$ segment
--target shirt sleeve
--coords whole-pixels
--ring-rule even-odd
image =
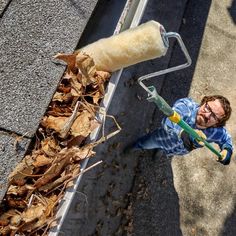
[[[233,148],[232,139],[228,132],[227,131],[224,127],[219,127],[221,128],[210,128],[212,129],[216,130],[214,131],[212,137],[213,135],[212,141],[218,144],[221,150],[225,149],[227,150],[227,154],[225,159],[223,160],[218,161],[224,165],[228,165],[230,162],[233,151]],[[210,137],[211,139],[211,136]]]
[[[226,149],[231,149],[229,150],[233,151],[233,147],[232,140],[231,136],[229,135],[225,128],[223,128],[222,136],[221,137],[219,141],[217,142],[216,142],[219,146],[221,150]]]
[[[176,101],[172,108],[174,110],[179,114],[184,121],[188,123],[189,116],[190,118],[191,116],[191,103],[189,100],[185,99],[180,99]],[[176,133],[174,134],[180,135],[180,133],[182,130],[182,128],[177,124],[169,120],[168,117],[167,117],[163,119],[162,124],[164,128],[167,132],[171,134],[172,133]]]
[[[233,148],[232,139],[230,135],[225,128],[226,127],[219,127],[217,128],[211,127],[206,129],[200,130],[206,135],[207,139],[206,141],[210,143],[216,143],[219,147],[221,151],[224,149],[225,149],[233,151]],[[202,147],[202,146],[198,144],[198,143],[195,139],[191,138],[193,143],[195,147]]]

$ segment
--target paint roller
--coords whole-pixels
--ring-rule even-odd
[[[191,65],[191,59],[187,50],[179,34],[174,32],[166,32],[163,26],[157,22],[152,20],[118,34],[107,38],[101,39],[80,49],[80,52],[88,54],[94,60],[97,70],[102,70],[111,72],[145,61],[165,56],[169,46],[169,38],[176,38],[187,61],[186,63],[162,70],[145,75],[139,78],[138,82],[147,92],[149,96],[147,100],[155,103],[160,110],[173,122],[176,123],[195,139],[204,143],[205,146],[220,158],[221,158],[221,154],[210,144],[185,122],[182,119],[180,115],[171,108],[168,104],[157,92],[154,86],[147,87],[144,83],[145,80],[162,75],[185,68]]]
[[[165,31],[162,25],[157,22],[153,20],[142,24],[134,28],[129,29],[118,34],[110,37],[101,39],[78,50],[87,54],[92,57],[95,63],[97,69],[106,71],[111,72],[145,61],[159,57],[164,56],[166,53],[168,48],[168,44],[163,36]]]

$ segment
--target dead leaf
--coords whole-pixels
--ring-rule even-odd
[[[99,91],[98,92],[97,91],[93,97],[93,101],[95,105],[96,103],[98,106],[98,103],[102,96]]]
[[[39,155],[35,158],[37,159],[33,162],[33,166],[36,167],[40,167],[51,164],[52,163],[52,159],[48,158],[43,155]]]
[[[40,217],[42,217],[45,211],[45,206],[41,203],[36,204],[38,205],[33,205],[21,214],[22,220],[23,221],[26,223],[32,222],[38,219],[40,219]]]
[[[23,185],[24,185],[26,181],[27,175],[31,175],[33,172],[33,168],[34,170],[33,164],[32,166],[33,161],[32,157],[29,155],[27,155],[16,167],[13,171],[9,176],[9,183],[10,183],[22,186]]]
[[[15,209],[11,209],[1,215],[0,218],[0,226],[4,226],[8,225],[9,222],[11,217],[15,215],[16,213],[17,215],[17,211]]]
[[[92,83],[93,81],[93,79],[92,79],[95,74],[96,70],[94,62],[92,58],[85,54],[81,53],[80,53],[76,55],[76,64],[79,69],[80,69],[82,74],[87,78],[91,80]]]
[[[73,72],[75,74],[77,73],[77,69],[75,65],[76,65],[76,55],[74,54],[65,54],[59,53],[53,57],[56,59],[59,59],[65,61],[67,64],[68,65],[67,70]]]
[[[67,103],[71,101],[73,97],[71,93],[65,93],[67,94],[56,92],[53,97],[52,100],[53,101],[57,101]]]
[[[45,116],[41,122],[41,125],[46,128],[55,130],[56,132],[60,133],[60,132],[64,126],[68,119],[68,117],[57,117],[49,116]]]
[[[76,155],[75,154],[72,158],[77,161],[79,160],[83,160],[83,159],[91,157],[95,155],[95,153],[88,145],[87,147],[85,146],[81,148],[80,151],[77,152]]]
[[[70,148],[74,146],[78,146],[79,147],[83,141],[84,141],[86,137],[82,136],[83,135],[79,135],[75,137],[73,137],[69,140],[67,141],[66,145],[69,149]]]
[[[58,200],[58,196],[57,195],[54,195],[50,196],[50,197],[46,199],[47,203],[46,209],[45,212],[46,217],[48,217],[52,215],[53,215],[53,210],[55,206],[55,204],[56,204]]]
[[[71,133],[74,137],[78,136],[82,136],[87,137],[91,132],[94,127],[94,120],[92,124],[91,121],[93,118],[93,116],[86,110],[84,110],[77,118],[74,122],[71,128]]]
[[[72,147],[74,148],[66,149],[68,148],[62,149],[60,153],[59,152],[55,161],[54,161],[50,167],[44,174],[44,175],[37,180],[34,185],[37,188],[39,188],[55,178],[56,176],[60,175],[66,166],[70,163],[70,159],[74,159],[74,156],[77,156],[77,153],[81,151],[80,150],[79,148]]]
[[[54,181],[44,185],[38,189],[40,190],[38,191],[42,191],[47,192],[51,190],[61,184],[65,182],[64,181],[72,177],[72,174],[69,174],[65,176],[60,176],[62,177],[58,178]]]
[[[55,154],[59,152],[61,149],[55,139],[51,137],[48,137],[44,139],[41,142],[41,148],[44,153],[48,156],[51,157],[55,156]]]
[[[9,235],[11,232],[12,231],[9,225],[8,226],[0,228],[0,235]]]
[[[80,77],[83,75],[79,74],[77,75],[71,75],[71,80],[70,78],[71,86],[71,87],[77,91],[77,93],[81,95],[84,90],[83,91],[83,87],[82,84],[78,81],[80,81]]]
[[[27,188],[27,185],[20,186],[10,185],[6,194],[10,194],[9,195],[11,194],[17,196],[23,196],[28,192],[29,188]]]
[[[100,77],[103,81],[104,82],[110,78],[111,77],[111,73],[104,71],[96,71],[95,75],[96,79],[98,77]]]
[[[22,217],[21,219],[21,215],[17,214],[15,214],[15,215],[11,217],[10,224],[13,226],[18,226],[20,224]]]
[[[63,93],[64,94],[72,92],[71,91],[71,87],[70,86],[66,86],[62,83],[60,84],[59,85],[57,91]]]
[[[72,111],[70,107],[66,106],[57,106],[59,105],[55,102],[51,102],[47,112],[47,115],[52,115],[50,116],[58,117],[62,116],[67,117],[71,115]]]
[[[9,195],[6,195],[6,201],[9,207],[10,206],[12,208],[21,209],[25,208],[27,205],[26,201],[21,198],[16,197],[16,198]]]

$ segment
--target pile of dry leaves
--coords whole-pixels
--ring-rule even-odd
[[[44,117],[43,118],[37,131],[35,146],[31,154],[26,156],[22,161],[9,176],[9,188],[2,202],[0,221],[0,235],[46,235],[49,228],[55,225],[55,218],[56,208],[65,193],[65,189],[73,184],[73,180],[81,174],[80,164],[81,160],[94,156],[93,147],[105,139],[105,137],[95,143],[90,143],[84,142],[89,135],[101,123],[96,120],[95,116],[99,108],[98,104],[104,95],[104,88],[110,76],[109,72],[97,71],[93,61],[89,56],[82,54],[59,54],[55,57],[68,63],[67,70],[61,81]]]

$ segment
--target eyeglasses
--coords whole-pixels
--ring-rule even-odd
[[[209,118],[213,117],[212,118],[215,120],[213,121],[220,122],[221,119],[216,116],[216,115],[212,110],[208,103],[206,101],[204,109],[205,114],[206,113],[210,113],[210,114]]]

